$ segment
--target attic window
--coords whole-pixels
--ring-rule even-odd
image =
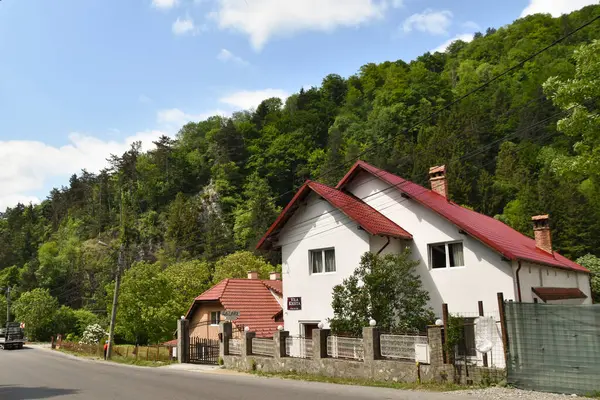
[[[450,243],[429,244],[429,264],[431,269],[438,269],[456,267],[464,266],[463,242],[454,242]]]
[[[310,270],[311,274],[331,273],[336,271],[335,258],[335,249],[319,249],[317,250],[310,250],[309,254],[310,262]]]

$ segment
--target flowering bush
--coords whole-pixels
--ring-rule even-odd
[[[102,338],[109,334],[98,324],[92,324],[87,326],[83,334],[82,338],[80,342],[82,344],[98,344]]]

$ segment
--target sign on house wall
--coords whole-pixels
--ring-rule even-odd
[[[301,310],[302,306],[301,297],[288,297],[287,300],[287,310]]]
[[[240,311],[232,310],[224,310],[226,311],[222,311],[221,314],[227,321],[231,321],[235,320],[239,317],[240,313]]]

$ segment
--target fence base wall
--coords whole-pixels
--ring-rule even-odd
[[[225,368],[243,371],[257,370],[267,373],[293,373],[307,375],[318,375],[335,378],[345,378],[386,382],[401,382],[405,383],[426,382],[476,384],[491,384],[504,379],[504,370],[474,366],[464,366],[445,364],[442,357],[443,347],[441,327],[433,326],[428,329],[428,334],[430,353],[430,364],[423,364],[404,360],[382,359],[373,338],[379,335],[374,328],[364,328],[363,335],[364,361],[328,357],[326,352],[328,331],[318,329],[313,331],[313,358],[298,358],[286,356],[285,346],[281,346],[288,334],[283,331],[276,332],[273,339],[273,358],[252,354],[252,344],[253,332],[245,332],[241,344],[241,355],[224,354],[225,346],[221,346],[221,356]],[[223,340],[230,340],[227,336]]]
[[[408,362],[385,360],[375,360],[369,363],[364,362],[329,358],[316,360],[286,357],[278,359],[268,357],[252,356],[223,356],[225,368],[246,371],[256,370],[268,373],[294,373],[312,375],[321,375],[326,377],[360,379],[379,381],[412,383],[418,381],[420,376],[421,382],[453,382],[455,378],[455,368],[451,365],[435,366]]]

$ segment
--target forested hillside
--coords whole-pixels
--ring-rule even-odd
[[[18,205],[5,211],[0,220],[0,287],[12,287],[13,312],[23,314],[34,299],[64,306],[52,324],[38,333],[40,337],[74,323],[70,309],[86,309],[104,319],[113,297],[111,292],[120,247],[124,248],[125,273],[121,308],[119,312],[120,337],[132,341],[155,341],[170,338],[175,322],[195,295],[222,277],[244,274],[248,262],[265,274],[273,267],[249,253],[280,210],[307,177],[333,185],[358,158],[425,185],[429,166],[444,164],[448,167],[451,200],[497,218],[531,236],[531,215],[550,213],[555,248],[572,259],[590,253],[600,256],[600,162],[598,157],[600,45],[591,41],[600,38],[600,20],[590,25],[488,86],[438,114],[433,113],[599,14],[600,6],[591,6],[560,18],[534,14],[510,25],[477,34],[471,43],[454,42],[445,53],[427,53],[410,62],[400,60],[362,66],[355,75],[345,78],[332,74],[324,77],[321,86],[299,91],[284,102],[276,98],[263,101],[256,109],[237,113],[230,118],[215,117],[183,126],[175,138],[162,137],[151,151],[142,152],[136,142],[126,154],[109,156],[110,167],[97,173],[83,171],[73,174],[67,185],[53,190],[40,205]],[[268,260],[277,264],[277,254],[262,254]],[[587,43],[589,49],[577,54],[576,50]],[[93,314],[79,311],[92,321]],[[147,316],[142,309],[153,308]]]

